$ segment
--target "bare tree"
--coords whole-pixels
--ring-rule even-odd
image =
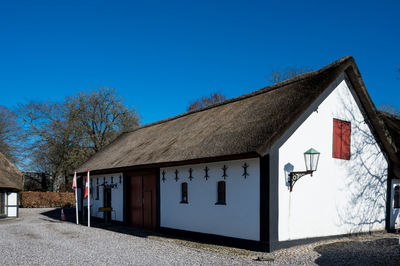
[[[30,102],[23,105],[19,105],[17,109],[17,113],[20,119],[24,122],[25,128],[25,134],[28,141],[26,144],[26,153],[29,160],[28,168],[32,171],[46,173],[56,178],[54,183],[58,184],[66,181],[67,179],[62,180],[62,177],[66,178],[73,167],[87,156],[88,152],[81,145],[83,136],[77,119],[78,107],[77,103],[71,104],[71,102],[60,103],[56,102]],[[80,161],[75,157],[80,157]]]
[[[206,106],[222,102],[226,100],[226,97],[222,94],[218,92],[213,92],[215,93],[211,93],[210,96],[204,96],[199,99],[190,102],[190,103],[187,109],[187,111],[191,111],[194,110],[199,109]]]
[[[0,152],[4,154],[8,159],[14,163],[18,162],[17,158],[19,157],[21,137],[22,137],[22,129],[18,120],[14,112],[10,110],[4,106],[0,106]]]
[[[89,93],[81,92],[76,98],[79,104],[79,112],[78,116],[84,134],[86,138],[86,142],[93,151],[97,152],[110,142],[122,131],[129,128],[139,126],[139,117],[135,110],[127,108],[123,104],[122,98],[116,94],[114,89],[104,88],[100,88]]]
[[[72,97],[66,97],[63,102],[31,102],[18,106],[18,115],[25,125],[25,133],[29,139],[27,146],[27,152],[30,156],[30,170],[49,174],[54,177],[55,187],[68,183],[68,177],[70,173],[90,156],[112,141],[121,131],[128,127],[133,127],[139,125],[139,118],[135,111],[124,106],[122,100],[113,89],[100,88],[89,93],[82,92]]]
[[[378,106],[378,110],[381,111],[394,115],[400,116],[400,111],[395,107],[389,104],[381,104]]]
[[[267,79],[267,80],[273,84],[287,80],[295,77],[302,74],[312,71],[312,69],[307,67],[301,66],[302,67],[292,68],[288,68],[285,70],[273,70],[271,74]]]

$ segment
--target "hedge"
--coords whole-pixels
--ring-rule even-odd
[[[70,192],[20,192],[20,207],[25,208],[36,208],[57,207],[75,207],[75,200],[74,193]]]

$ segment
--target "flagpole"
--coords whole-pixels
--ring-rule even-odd
[[[79,224],[78,209],[78,203],[77,188],[76,186],[77,182],[77,177],[76,175],[77,173],[75,169],[74,176],[74,181],[73,181],[75,185],[74,192],[75,192],[75,196],[76,210],[76,224]]]
[[[90,214],[91,216],[90,211],[90,172],[89,169],[87,174],[88,176],[88,201],[87,199],[88,205],[88,227],[92,226],[90,224]]]

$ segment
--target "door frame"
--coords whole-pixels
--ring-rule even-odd
[[[128,171],[123,173],[124,179],[123,178],[124,185],[123,183],[124,188],[123,201],[123,218],[124,224],[130,226],[131,223],[130,218],[130,202],[131,198],[130,183],[130,179],[132,176],[136,176],[155,175],[155,196],[156,200],[155,205],[156,210],[155,225],[153,228],[155,228],[155,231],[159,231],[160,227],[160,168],[154,168],[150,169],[144,169],[133,171]]]

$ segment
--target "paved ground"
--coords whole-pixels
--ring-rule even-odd
[[[76,225],[70,222],[62,222],[57,219],[59,211],[54,209],[20,209],[20,218],[16,220],[0,220],[0,265],[95,265],[239,265],[250,264],[265,265],[308,265],[312,264],[327,265],[400,265],[400,256],[398,252],[398,235],[388,234],[377,234],[318,242],[269,253],[252,252],[246,250],[223,247],[157,235],[150,235],[145,232],[136,231],[121,233],[113,231]],[[268,261],[255,261],[259,256]]]

